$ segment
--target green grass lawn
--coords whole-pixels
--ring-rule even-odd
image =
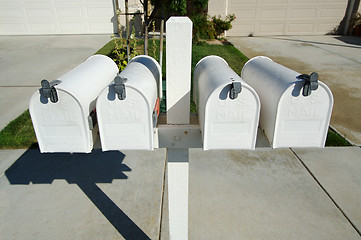
[[[28,148],[32,146],[32,145],[36,145],[37,141],[30,117],[29,110],[27,110],[14,120],[9,123],[0,133],[0,149],[11,149]]]
[[[344,138],[330,128],[329,128],[327,136],[325,145],[328,146],[336,146],[340,147],[345,146],[352,146],[352,144],[351,144]]]
[[[205,44],[197,45],[193,45],[192,54],[192,74],[193,76],[193,71],[195,66],[203,57],[211,55],[216,55],[221,57],[225,59],[231,68],[239,75],[241,75],[241,72],[244,65],[249,59],[244,55],[237,49],[232,45],[210,45],[203,43]]]
[[[27,110],[21,115],[6,126],[0,133],[0,149],[7,149],[28,148],[36,145],[37,142],[30,117],[29,111]],[[241,75],[241,71],[243,66],[249,59],[233,46],[229,44],[225,45],[210,45],[206,43],[195,45],[193,45],[192,52],[192,79],[193,77],[193,71],[195,66],[199,60],[206,56],[213,55],[217,55],[225,59],[229,65],[237,74]],[[326,146],[352,146],[347,141],[335,132],[329,129]],[[159,61],[159,40],[149,40],[149,44],[148,53],[158,61]],[[96,54],[101,54],[111,56],[115,46],[114,39],[96,52]],[[164,42],[163,57],[163,66],[162,70],[164,91],[165,91],[165,59],[166,47]],[[143,54],[143,41],[138,39],[136,49],[139,54]],[[196,107],[193,101],[191,101],[191,112],[196,112]],[[166,108],[164,99],[161,105],[161,111],[164,112]]]

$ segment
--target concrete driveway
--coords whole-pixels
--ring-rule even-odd
[[[360,146],[361,144],[361,58],[361,37],[325,36],[282,36],[280,37],[232,37],[228,40],[249,58],[261,55],[269,57],[275,61],[300,73],[308,73],[315,72],[319,73],[320,80],[327,84],[331,89],[334,97],[334,106],[330,124],[340,133],[353,143]]]
[[[0,120],[0,129],[3,129],[8,123],[19,115],[28,108],[29,100],[32,95],[40,86],[40,81],[43,79],[53,80],[60,76],[82,62],[104,45],[111,40],[109,35],[67,35],[65,36],[0,36],[0,107],[1,111]]]

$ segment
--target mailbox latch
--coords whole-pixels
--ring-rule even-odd
[[[115,92],[118,96],[119,101],[120,100],[124,100],[126,97],[125,83],[127,80],[127,78],[123,78],[119,76],[116,76],[114,80],[115,86],[114,85],[115,91]]]
[[[50,101],[54,103],[58,102],[58,97],[57,92],[55,88],[55,86],[61,83],[61,81],[59,80],[54,80],[50,82],[49,81],[44,79],[44,80],[41,81],[41,86],[43,87],[39,90],[41,95],[46,98],[50,98]]]
[[[241,82],[232,82],[230,92],[230,99],[234,100],[235,99],[239,96],[238,95],[242,90]]]
[[[97,123],[96,110],[93,111],[89,114],[88,119],[89,129],[92,130],[93,130],[95,126]]]
[[[303,89],[303,96],[307,96],[311,95],[311,92],[315,90],[317,90],[318,86],[318,74],[315,72],[314,72],[309,75],[305,74],[300,75],[298,78],[303,80],[305,81]]]

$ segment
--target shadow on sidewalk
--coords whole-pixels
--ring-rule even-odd
[[[64,179],[70,184],[77,184],[80,188],[100,211],[125,239],[150,239],[97,185],[97,183],[111,183],[115,179],[128,179],[124,172],[132,171],[129,167],[122,163],[125,157],[124,153],[118,152],[101,152],[101,150],[95,150],[90,154],[42,154],[36,149],[29,149],[5,172],[6,176],[11,184],[18,185],[27,185],[31,182],[34,184],[50,184],[56,179]]]

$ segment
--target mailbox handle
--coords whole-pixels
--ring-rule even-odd
[[[58,97],[57,92],[55,88],[55,86],[61,83],[61,81],[59,80],[54,80],[50,82],[47,80],[45,79],[41,81],[41,86],[43,87],[39,90],[41,95],[45,97],[46,98],[50,98],[50,101],[54,103],[58,102]]]
[[[95,126],[97,123],[96,109],[95,109],[89,114],[88,118],[89,130],[93,130]]]
[[[318,89],[318,79],[319,75],[315,72],[313,72],[309,75],[305,74],[300,75],[298,78],[304,80],[305,80],[303,91],[303,96],[306,96],[304,97],[311,95],[311,92]]]
[[[127,80],[127,78],[119,77],[121,76],[116,76],[114,80],[115,86],[114,85],[115,91],[115,92],[118,96],[119,101],[120,100],[124,100],[126,97],[125,83]]]
[[[241,82],[232,82],[230,92],[230,99],[232,99],[233,100],[237,98],[239,93],[242,91],[242,87]]]

